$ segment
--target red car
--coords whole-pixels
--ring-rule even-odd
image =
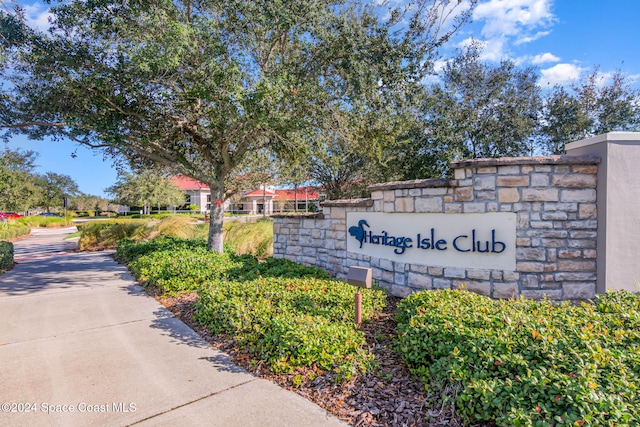
[[[14,220],[23,217],[20,214],[12,212],[0,212],[0,221]]]

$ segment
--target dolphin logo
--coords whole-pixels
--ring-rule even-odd
[[[350,235],[354,236],[359,242],[360,243],[360,247],[361,249],[364,241],[365,233],[364,227],[365,225],[369,227],[368,223],[364,220],[360,220],[357,226],[351,226],[348,231]]]

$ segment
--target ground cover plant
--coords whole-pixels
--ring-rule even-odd
[[[0,241],[0,272],[11,269],[13,267],[14,259],[14,248],[11,242],[4,241]]]
[[[441,387],[445,384],[453,384],[457,387],[456,414],[471,424],[493,422],[499,425],[534,426],[562,425],[581,426],[627,426],[640,424],[640,297],[627,292],[618,292],[596,297],[593,304],[572,305],[527,300],[497,301],[462,290],[445,290],[415,293],[398,304],[398,348],[413,373],[427,383]]]
[[[186,239],[164,236],[147,242],[121,241],[116,252],[117,259],[128,264],[135,276],[146,286],[153,286],[166,295],[176,295],[184,291],[197,291],[198,295],[195,308],[195,319],[208,327],[212,333],[232,336],[238,344],[267,363],[273,372],[290,372],[300,367],[312,367],[321,371],[331,370],[340,378],[351,378],[354,374],[366,371],[371,365],[372,355],[363,349],[366,342],[362,332],[355,326],[353,307],[354,288],[343,282],[328,278],[327,274],[316,268],[304,266],[282,259],[269,259],[262,261],[250,255],[238,255],[230,251],[222,254],[208,250],[204,240]],[[386,294],[380,290],[368,290],[363,297],[363,319],[367,320],[384,307]]]

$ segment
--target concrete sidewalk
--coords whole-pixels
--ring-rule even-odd
[[[135,284],[125,267],[115,263],[108,252],[72,253],[77,240],[62,240],[75,229],[39,230],[30,238],[15,242],[15,259],[19,264],[0,278],[0,425],[15,426],[174,426],[342,426],[346,425],[305,399],[272,383],[255,377],[233,364],[225,354],[213,348]]]

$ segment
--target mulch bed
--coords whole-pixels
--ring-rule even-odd
[[[443,404],[443,393],[453,395],[453,390],[441,390],[437,393],[427,394],[423,384],[411,376],[399,355],[393,351],[393,340],[395,336],[395,325],[394,314],[398,298],[389,297],[389,303],[384,312],[362,326],[370,350],[375,356],[378,368],[372,372],[347,382],[335,382],[330,373],[316,372],[311,368],[301,369],[291,374],[274,374],[256,358],[236,346],[232,337],[212,336],[207,329],[193,320],[193,304],[196,298],[195,293],[173,298],[159,296],[157,290],[146,288],[176,316],[212,345],[228,354],[235,363],[257,376],[274,382],[307,398],[342,420],[354,426],[462,426],[461,422],[455,417],[453,403]]]

